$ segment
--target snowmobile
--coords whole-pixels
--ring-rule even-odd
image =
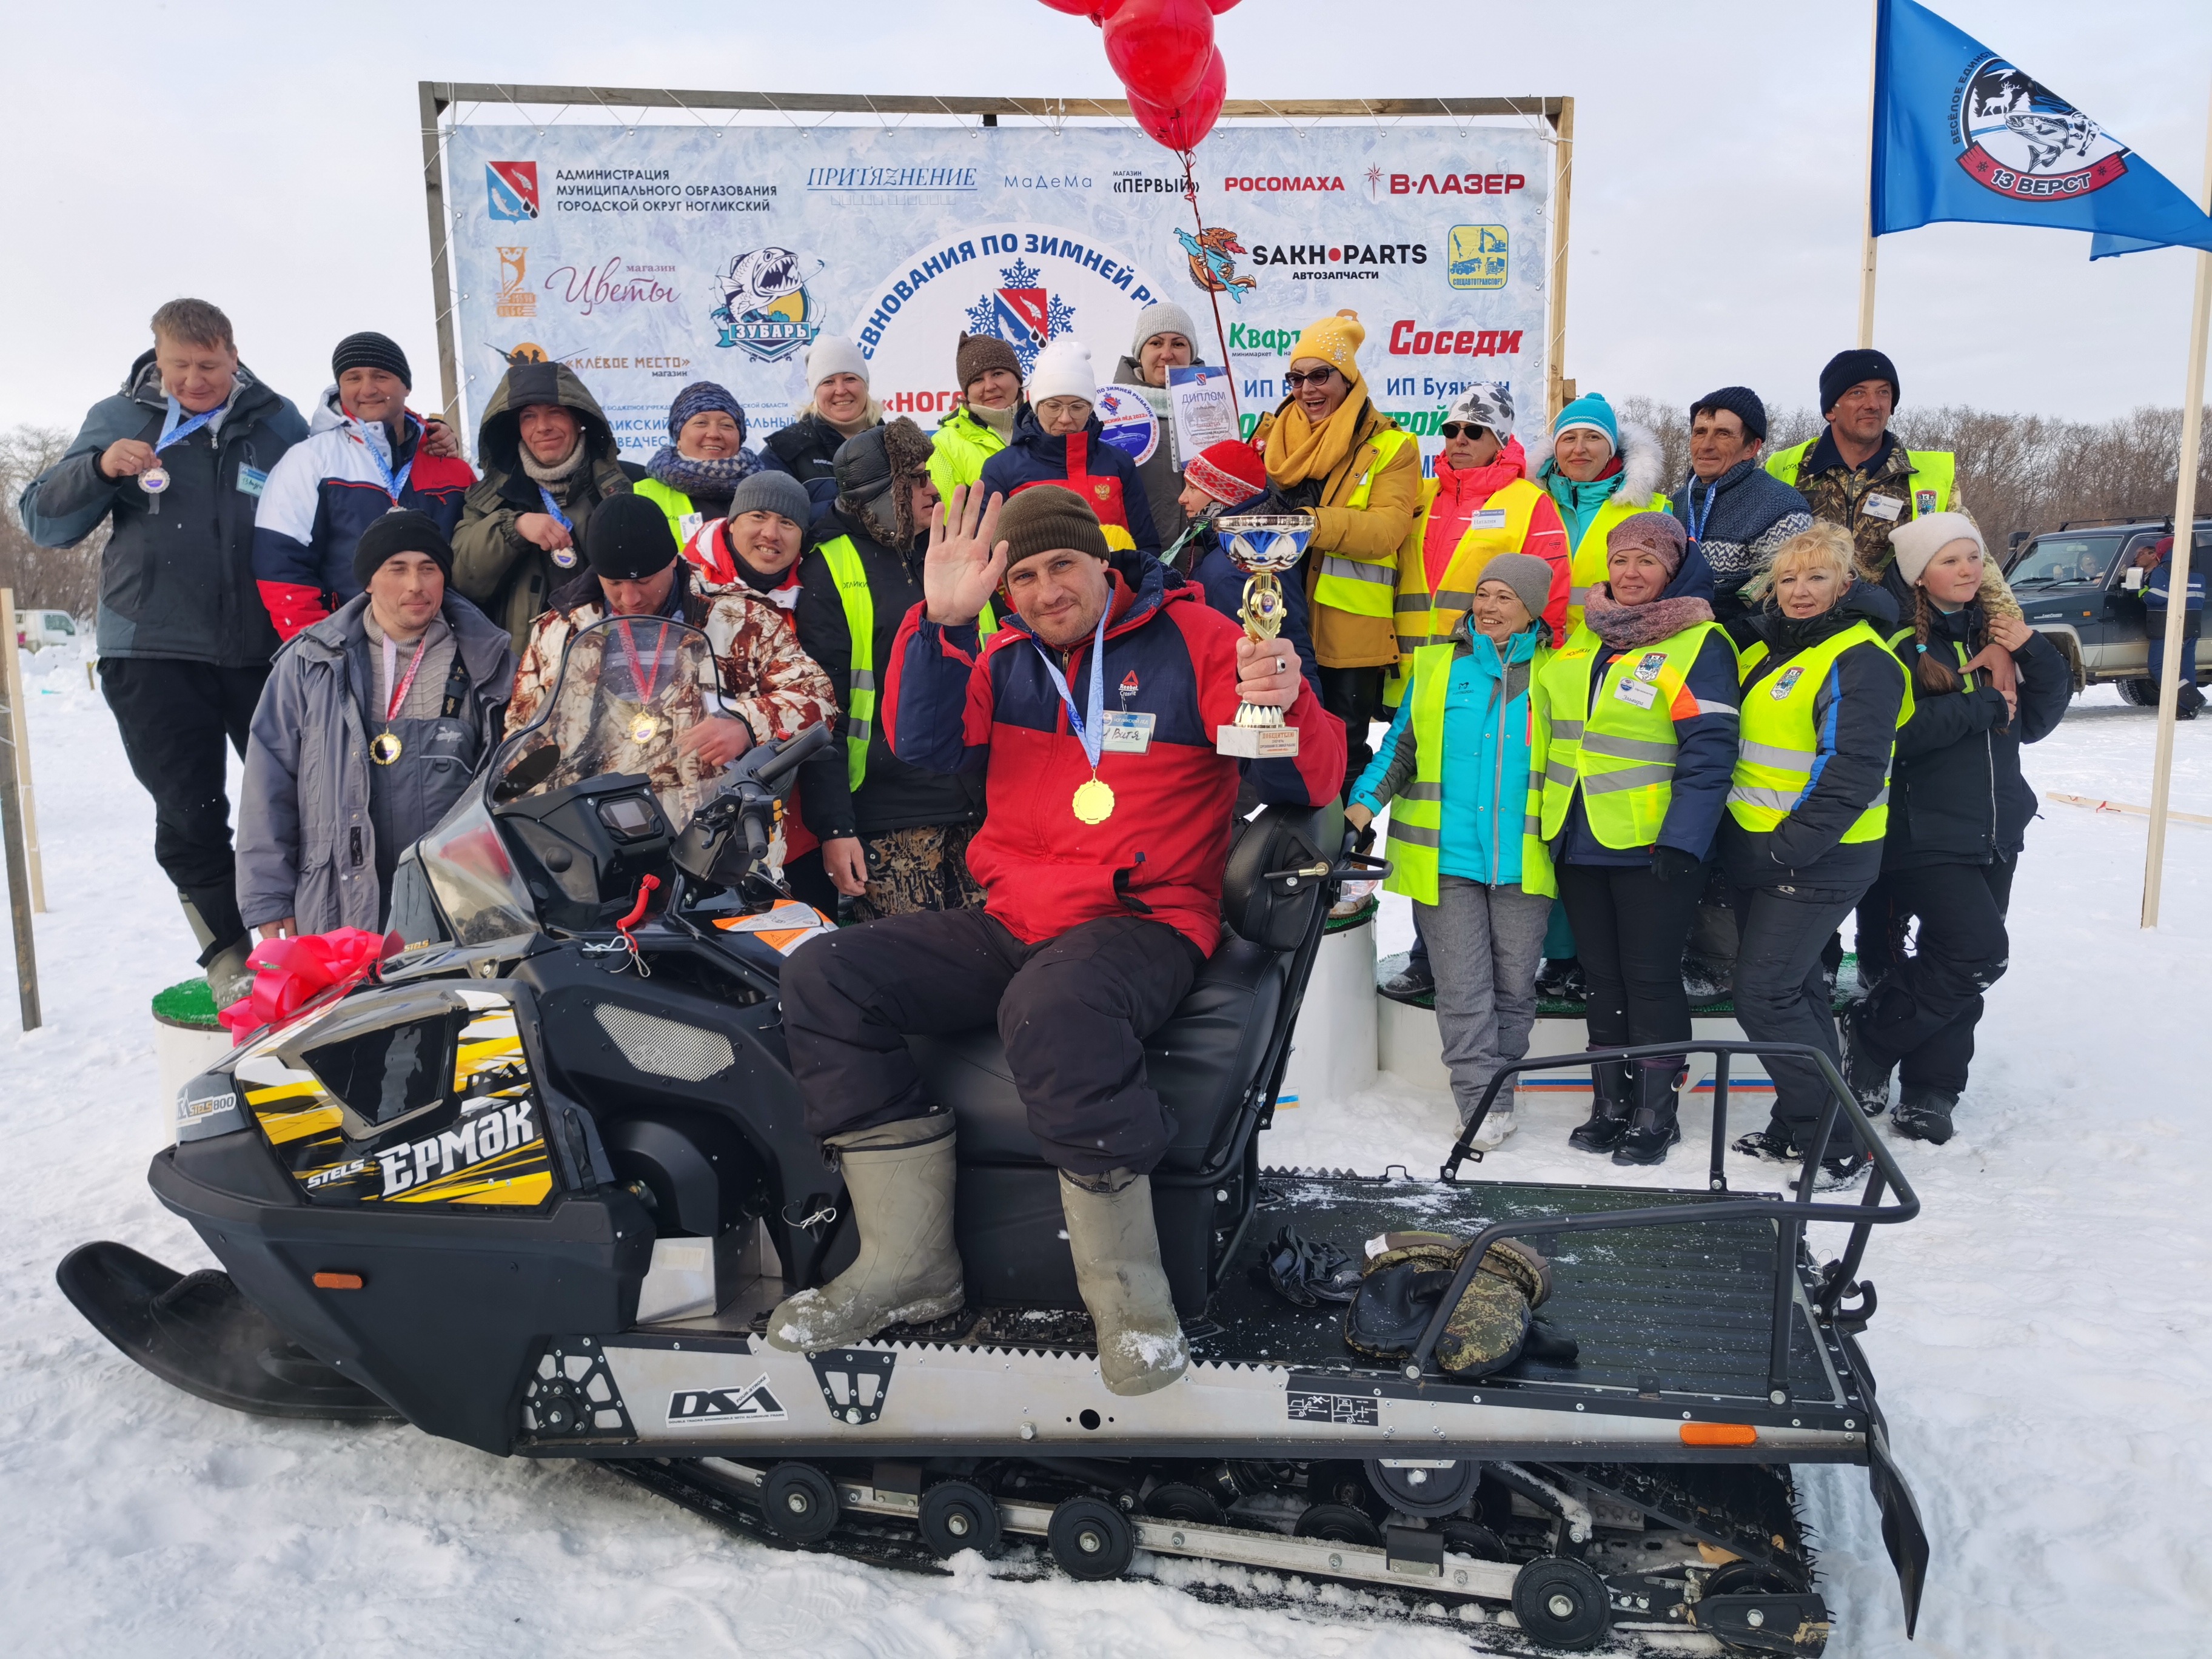
[[[1929,1550],[1857,1341],[1876,1301],[1856,1273],[1873,1226],[1910,1220],[1918,1200],[1830,1065],[1831,1107],[1871,1160],[1857,1198],[1735,1193],[1724,1179],[1729,1060],[1751,1045],[1717,1042],[1712,1156],[1702,1191],[1497,1182],[1462,1177],[1487,1100],[1432,1179],[1267,1168],[1261,1154],[1329,908],[1346,880],[1375,874],[1335,810],[1256,809],[1237,826],[1224,884],[1224,935],[1182,1006],[1147,1044],[1148,1072],[1179,1127],[1152,1182],[1162,1254],[1193,1356],[1182,1381],[1137,1399],[1103,1388],[1066,1242],[1055,1171],[1037,1150],[995,1029],[909,1042],[933,1097],[957,1114],[965,1312],[830,1352],[783,1353],[763,1339],[770,1307],[839,1272],[857,1249],[838,1172],[805,1129],[779,1020],[782,962],[830,922],[781,889],[779,821],[800,760],[834,739],[819,726],[705,774],[681,741],[718,696],[709,641],[681,623],[611,619],[577,634],[540,718],[501,746],[477,789],[403,861],[392,914],[404,950],[251,1036],[178,1095],[175,1142],[152,1160],[149,1183],[222,1266],[183,1275],[112,1242],[81,1246],[58,1271],[75,1306],[137,1363],[197,1396],[252,1413],[346,1420],[394,1419],[494,1454],[591,1460],[753,1537],[927,1571],[964,1549],[1035,1551],[1078,1579],[1123,1575],[1139,1550],[1217,1575],[1212,1592],[1252,1598],[1343,1585],[1366,1605],[1517,1622],[1523,1641],[1560,1650],[1666,1634],[1668,1649],[1814,1654],[1830,1630],[1792,1483],[1796,1464],[1865,1466],[1911,1623]],[[1440,1272],[1395,1358],[1352,1350],[1325,1272],[1371,1237],[1413,1229],[1472,1240],[1446,1287]],[[1549,1340],[1488,1376],[1452,1375],[1438,1358],[1449,1318],[1492,1243],[1510,1237],[1550,1258]],[[1818,1265],[1805,1240],[1808,1222],[1848,1224],[1841,1256]]]

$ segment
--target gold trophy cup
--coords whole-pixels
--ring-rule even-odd
[[[1304,514],[1228,515],[1215,521],[1232,562],[1248,574],[1239,616],[1249,638],[1263,641],[1277,639],[1283,626],[1286,606],[1277,574],[1295,566],[1303,556],[1315,523]],[[1295,757],[1299,748],[1297,730],[1285,724],[1283,709],[1241,702],[1233,722],[1217,728],[1217,752],[1245,758]]]

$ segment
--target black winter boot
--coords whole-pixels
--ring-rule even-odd
[[[1633,1104],[1632,1068],[1626,1062],[1606,1062],[1592,1066],[1594,1103],[1590,1117],[1571,1133],[1570,1143],[1576,1148],[1593,1153],[1606,1153],[1615,1148],[1626,1131]]]
[[[1679,1101],[1677,1085],[1680,1073],[1672,1067],[1638,1066],[1636,1078],[1637,1103],[1629,1124],[1612,1152],[1615,1164],[1651,1165],[1663,1161],[1669,1148],[1681,1139],[1677,1117]]]
[[[1887,1109],[1895,1061],[1884,1061],[1867,1042],[1861,1026],[1869,1004],[1863,1004],[1840,1018],[1844,1042],[1844,1071],[1845,1080],[1863,1111],[1872,1117]]]
[[[1954,1135],[1953,1115],[1959,1097],[1940,1090],[1909,1086],[1905,1089],[1893,1121],[1896,1132],[1905,1137],[1942,1146]]]
[[[1574,1003],[1585,1002],[1587,998],[1587,980],[1578,957],[1546,958],[1540,965],[1534,982],[1540,997],[1548,1000]]]

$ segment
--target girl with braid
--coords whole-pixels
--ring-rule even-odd
[[[1980,592],[1987,556],[1980,532],[1964,514],[1938,512],[1898,526],[1889,536],[1897,554],[1884,581],[1908,623],[1890,641],[1911,683],[1914,712],[1898,733],[1880,882],[1865,905],[1920,921],[1916,949],[1897,959],[1846,1020],[1848,1080],[1869,1112],[1887,1106],[1892,1074],[1901,1072],[1901,1098],[1893,1121],[1899,1134],[1941,1145],[1953,1134],[1953,1112],[1966,1080],[1984,993],[2007,969],[2006,912],[2016,865],[2038,799],[2021,774],[2020,749],[2055,730],[2071,697],[2071,675],[2051,643],[2018,618],[1987,611]],[[2004,664],[2014,669],[2010,690],[1993,671]]]

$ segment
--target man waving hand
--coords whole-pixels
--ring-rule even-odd
[[[1115,1394],[1146,1394],[1180,1377],[1188,1358],[1159,1257],[1148,1176],[1170,1142],[1171,1121],[1145,1077],[1143,1041],[1173,1013],[1218,939],[1220,890],[1243,766],[1263,800],[1313,806],[1334,797],[1345,765],[1342,726],[1319,707],[1287,645],[1253,641],[1157,559],[1110,552],[1097,517],[1073,491],[1041,485],[1006,503],[960,489],[932,529],[922,604],[910,612],[894,647],[884,704],[895,752],[908,763],[941,773],[987,768],[987,816],[968,853],[986,908],[894,916],[816,939],[794,956],[783,977],[786,1034],[812,1131],[839,1152],[863,1246],[854,1266],[826,1286],[791,1297],[770,1318],[769,1342],[806,1352],[857,1342],[892,1323],[939,1319],[963,1306],[962,1269],[953,1241],[954,1122],[943,1103],[929,1100],[902,1039],[997,1023],[1042,1158],[1056,1166],[1079,1287],[1098,1330],[1101,1376]],[[1297,757],[1242,763],[1217,754],[1212,739],[1242,701],[1280,708],[1302,737]],[[985,644],[975,617],[1000,592],[1017,614]]]

